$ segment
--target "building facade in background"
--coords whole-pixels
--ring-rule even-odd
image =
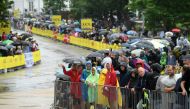
[[[44,4],[43,5],[43,0],[13,0],[14,2],[13,9],[12,7],[13,11],[15,10],[19,10],[21,14],[30,14],[28,13],[33,14],[40,14],[42,11]]]

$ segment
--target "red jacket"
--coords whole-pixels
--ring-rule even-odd
[[[2,39],[3,41],[6,40],[6,35],[4,34],[2,34]]]
[[[117,87],[116,89],[117,85],[117,77],[115,72],[113,68],[113,65],[110,72],[107,72],[104,85],[106,85],[104,86],[108,88],[108,90],[103,89],[105,90],[103,90],[103,94],[108,97],[108,100],[116,100],[117,98]]]
[[[75,98],[79,98],[77,99],[81,98],[82,94],[81,96],[81,90],[80,77],[82,73],[82,69],[81,71],[79,71],[72,69],[68,71],[67,72],[65,68],[63,68],[64,74],[68,75],[70,78],[71,83],[70,86],[70,91],[71,95]]]

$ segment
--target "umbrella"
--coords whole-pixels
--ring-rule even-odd
[[[67,63],[76,64],[85,64],[85,60],[81,58],[76,58],[71,57],[63,59],[63,62]]]
[[[161,48],[165,47],[165,45],[153,39],[154,40],[149,40],[149,42],[151,42],[153,44],[154,48],[158,49]]]
[[[173,33],[169,31],[170,32],[166,32],[165,35],[167,37],[172,37],[173,35]]]
[[[22,40],[26,40],[27,38],[32,37],[32,35],[27,33],[24,33],[19,36],[22,36]]]
[[[11,40],[6,40],[2,42],[3,44],[8,45],[13,43],[13,41]]]
[[[0,46],[5,46],[7,44],[4,44],[1,42],[0,41]]]
[[[140,57],[140,53],[144,50],[140,49],[136,49],[132,51],[131,50],[131,54],[134,54],[138,57]]]
[[[132,46],[128,43],[122,43],[121,46],[124,47],[130,48]]]
[[[15,46],[11,45],[6,45],[6,48],[8,49],[17,48]]]
[[[81,32],[83,31],[79,28],[75,28],[75,32]]]
[[[102,54],[97,52],[93,52],[86,57],[88,58],[99,57],[103,58],[105,56]]]
[[[68,25],[60,25],[60,27],[64,29],[68,28]]]
[[[110,51],[108,50],[98,50],[100,51],[95,51],[102,54],[107,53]]]
[[[136,31],[132,30],[131,30],[127,32],[127,35],[136,35],[138,33]]]
[[[100,31],[99,34],[101,35],[105,35],[109,33],[106,29],[105,31]]]
[[[4,47],[5,46],[0,46],[0,50],[4,51],[8,51],[8,48]]]
[[[21,41],[21,43],[24,47],[24,45],[28,46],[29,44],[29,42],[25,41]]]
[[[111,40],[116,39],[120,37],[127,37],[127,35],[123,33],[115,33],[107,37]]]
[[[77,21],[73,23],[75,24],[73,25],[79,25],[81,24]]]
[[[177,33],[181,32],[181,30],[177,28],[172,29],[172,32],[176,32]]]
[[[143,48],[154,49],[154,46],[151,42],[144,40],[141,41],[135,44],[138,48]]]
[[[23,45],[21,43],[21,42],[16,41],[12,43],[12,45],[17,46]]]

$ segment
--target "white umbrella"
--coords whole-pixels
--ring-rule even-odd
[[[169,31],[170,32],[166,32],[165,35],[167,37],[172,37],[173,35],[173,33]]]
[[[134,54],[138,57],[140,57],[140,53],[144,50],[140,49],[136,49],[132,51],[131,50],[131,54]]]
[[[154,40],[147,40],[152,43],[155,49],[158,49],[166,47],[165,46],[165,45],[153,39]]]

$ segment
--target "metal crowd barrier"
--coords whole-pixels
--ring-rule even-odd
[[[113,87],[97,85],[95,86],[89,86],[84,83],[72,83],[68,81],[56,80],[55,83],[55,92],[53,109],[190,109],[190,98],[179,93],[171,92],[173,93],[166,93],[158,91],[151,91],[147,90],[143,92],[141,91],[132,92],[131,89],[124,88],[118,87]],[[104,89],[107,87],[108,91]]]

